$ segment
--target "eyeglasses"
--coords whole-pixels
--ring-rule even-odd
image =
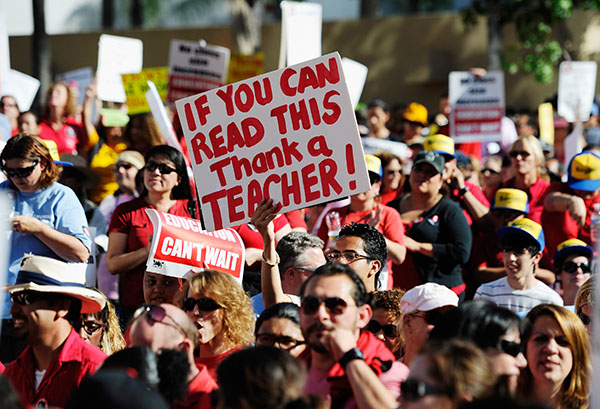
[[[383,330],[384,335],[389,338],[396,338],[398,335],[398,330],[396,325],[392,324],[387,324],[383,325],[379,323],[379,322],[375,320],[371,320],[368,324],[366,328],[368,330],[374,334],[376,334],[380,331]]]
[[[577,270],[580,268],[583,274],[587,274],[591,273],[591,269],[589,264],[587,263],[582,263],[578,264],[572,261],[568,261],[563,264],[562,269],[564,271],[568,273],[569,274],[576,274]]]
[[[288,351],[300,345],[305,344],[305,341],[297,340],[289,336],[278,336],[274,334],[265,332],[257,334],[256,339],[256,345],[274,346],[276,343],[280,349]]]
[[[401,170],[390,170],[392,169],[388,170],[387,169],[386,174],[389,176],[399,174],[400,174],[401,176],[402,172]]]
[[[155,162],[150,161],[145,165],[145,169],[149,171],[149,172],[153,172],[157,169],[159,169],[160,174],[165,175],[169,174],[173,172],[177,172],[177,170],[163,163],[164,164],[159,164]]]
[[[187,298],[183,300],[182,309],[187,312],[189,311],[193,311],[196,306],[199,311],[210,312],[222,308],[220,305],[213,300],[209,298],[203,298],[197,299],[191,298]]]
[[[122,162],[124,163],[119,163],[114,166],[114,170],[117,171],[118,171],[122,168],[126,170],[132,169],[133,165],[128,163]],[[153,171],[152,169],[151,171]]]
[[[181,325],[177,323],[177,321],[168,314],[164,308],[158,305],[146,305],[138,308],[134,313],[132,321],[135,321],[141,317],[145,315],[147,321],[151,326],[155,323],[161,323],[176,329],[185,337],[187,337],[186,332]],[[164,318],[169,318],[172,323],[166,322]]]
[[[24,306],[30,305],[38,301],[46,298],[43,294],[35,292],[27,291],[20,291],[22,292],[13,293],[10,295],[12,303]]]
[[[522,351],[521,344],[506,340],[502,339],[500,339],[497,345],[497,349],[501,350],[503,352],[516,358]]]
[[[496,170],[488,168],[484,168],[481,172],[483,173],[481,174],[490,174],[495,175],[500,173],[496,171]]]
[[[401,399],[409,402],[418,400],[426,396],[431,395],[445,395],[445,393],[438,387],[422,381],[415,379],[408,379],[401,383]]]
[[[338,297],[330,297],[322,299],[318,297],[314,296],[307,296],[302,299],[301,310],[304,314],[309,315],[315,314],[318,311],[321,304],[324,304],[329,314],[334,315],[339,315],[343,314],[348,305],[346,301]]]
[[[80,328],[84,329],[84,330],[87,334],[91,336],[99,330],[105,326],[103,324],[92,321],[85,321],[80,323]]]
[[[515,151],[517,150],[509,152],[509,156],[512,158],[516,158],[520,155],[523,158],[527,158],[530,154],[529,152],[525,151]]]
[[[577,315],[581,320],[583,324],[587,326],[591,324],[592,320],[592,318],[588,315],[584,313],[582,312],[584,311],[579,310],[577,313]]]
[[[327,255],[327,260],[332,263],[340,262],[340,259],[343,259],[346,264],[349,264],[359,259],[374,260],[374,259],[366,255],[360,254],[354,251],[349,250],[340,253],[339,251],[333,251]]]
[[[36,159],[31,166],[22,168],[11,168],[4,166],[2,168],[3,172],[9,177],[14,177],[25,178],[31,175],[33,171],[40,161]]]

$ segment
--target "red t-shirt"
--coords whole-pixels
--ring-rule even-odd
[[[490,204],[480,187],[476,185],[469,181],[465,181],[465,185],[469,190],[475,197],[479,202],[488,207],[490,207]],[[463,209],[463,213],[466,219],[469,226],[473,225],[472,224],[472,219],[466,208],[464,206],[458,195],[458,189],[454,193],[453,191],[452,199],[458,203],[461,207]]]
[[[188,387],[188,392],[185,398],[175,403],[170,409],[207,409],[211,408],[211,391],[218,389],[217,383],[211,376],[206,366],[196,363],[199,367],[200,371],[190,383]]]
[[[153,207],[145,202],[144,198],[138,198],[122,204],[117,207],[114,212],[108,230],[108,234],[115,232],[124,233],[128,235],[127,240],[127,245],[124,253],[128,253],[139,249],[148,246],[148,238],[153,232],[153,225],[144,210]],[[144,304],[143,289],[143,275],[146,269],[146,264],[144,263],[132,268],[127,272],[120,274],[119,293],[120,291],[120,303],[126,307],[135,308]],[[185,217],[190,217],[188,209],[188,200],[177,200],[175,204],[169,209],[168,213]]]
[[[107,356],[104,352],[83,340],[76,331],[71,330],[62,347],[60,352],[50,363],[38,388],[35,388],[35,376],[36,362],[32,348],[28,346],[18,358],[6,367],[4,374],[11,382],[21,397],[26,406],[31,405],[35,407],[38,401],[45,400],[48,407],[65,407],[71,395],[85,376],[93,374]]]
[[[258,231],[255,226],[249,222],[232,228],[236,230],[242,239],[246,248],[252,248],[263,249],[263,241],[262,237]],[[273,220],[275,233],[276,233],[287,225],[290,225],[286,216],[282,214],[277,217]]]
[[[377,205],[375,209],[381,208],[381,216],[377,228],[387,239],[402,245],[404,245],[404,227],[400,215],[395,209],[385,205]],[[332,210],[338,212],[340,216],[340,221],[342,226],[348,225],[354,223],[367,223],[371,215],[372,211],[368,210],[360,212],[349,212],[349,206]],[[317,235],[327,244],[328,240],[328,228],[326,223],[322,223]],[[389,275],[387,288],[393,288],[392,261],[388,258],[387,268]]]
[[[542,179],[538,178],[534,184],[530,186],[528,190],[524,191],[527,193],[529,202],[529,212],[526,217],[538,223],[541,223],[541,219],[544,208],[544,201],[546,193],[550,185],[550,183]],[[513,178],[504,184],[503,188],[515,188],[515,179]]]
[[[546,247],[549,256],[553,259],[554,254],[558,245],[565,240],[572,238],[577,238],[585,242],[590,245],[592,244],[590,233],[591,217],[595,203],[600,203],[600,193],[596,196],[584,201],[586,209],[586,219],[584,225],[580,228],[570,216],[568,211],[562,212],[551,212],[544,209],[541,219],[542,225],[545,237]],[[556,182],[551,184],[547,191],[547,195],[553,192],[565,193],[571,195],[575,195],[575,193],[566,183]]]
[[[308,230],[308,227],[304,219],[302,211],[300,209],[296,210],[295,210],[285,213],[286,218],[287,218],[291,228],[303,228],[307,230]]]
[[[380,203],[382,204],[386,204],[390,202],[395,199],[398,195],[398,191],[394,190],[386,193],[380,193],[379,197],[380,199]]]
[[[51,140],[56,143],[59,155],[64,153],[77,154],[78,147],[79,143],[83,141],[84,137],[83,125],[71,117],[67,117],[61,129],[57,131],[54,130],[51,122],[47,119],[42,120],[39,127],[39,137],[46,140]]]
[[[195,357],[195,361],[196,365],[201,371],[204,366],[211,378],[216,382],[217,378],[216,371],[221,362],[231,354],[237,351],[243,349],[240,347],[235,347],[223,353],[213,357],[208,357],[204,358],[200,357]]]

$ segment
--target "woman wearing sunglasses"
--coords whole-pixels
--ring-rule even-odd
[[[593,257],[593,248],[582,241],[577,239],[570,239],[560,243],[554,257],[554,265],[557,278],[560,282],[562,290],[562,297],[564,301],[564,305],[574,305],[577,293],[585,281],[591,277],[591,261]]]
[[[378,291],[374,292],[373,309],[373,316],[366,328],[383,341],[388,348],[395,356],[398,360],[403,355],[404,349],[404,338],[400,330],[402,325],[402,313],[400,307],[400,301],[405,291],[398,289],[392,289],[394,290]]]
[[[403,176],[401,159],[396,155],[386,151],[376,154],[376,156],[381,160],[381,164],[383,171],[383,175],[381,181],[381,186],[379,194],[379,203],[386,204],[394,199],[399,195],[399,190],[403,185]]]
[[[456,409],[470,401],[487,397],[493,393],[496,380],[491,364],[483,352],[469,341],[457,339],[451,339],[440,342],[427,342],[419,354],[412,362],[408,379],[402,383],[400,399],[402,409]]]
[[[104,308],[99,312],[92,314],[81,314],[80,321],[75,327],[78,328],[79,333],[82,338],[89,343],[99,348],[108,355],[125,348],[125,341],[119,323],[119,319],[112,303],[98,290],[94,289],[105,299],[106,303]]]
[[[143,277],[147,258],[149,254],[150,236],[153,232],[153,226],[145,210],[152,209],[179,216],[190,217],[190,209],[196,212],[196,206],[191,199],[191,191],[184,157],[178,150],[166,145],[158,145],[149,150],[145,157],[145,166],[142,171],[144,188],[140,197],[118,206],[114,211],[108,231],[109,239],[106,260],[110,273],[120,275],[120,300],[119,311],[122,322],[127,322],[137,307],[144,304],[143,285]]]
[[[537,401],[552,409],[582,409],[588,407],[590,389],[591,371],[588,335],[584,326],[577,316],[563,307],[547,304],[542,304],[532,309],[525,318],[523,329],[523,340],[524,350],[528,365],[522,376],[520,384],[520,390],[524,398]]]
[[[83,208],[72,190],[57,182],[60,172],[59,166],[55,164],[46,146],[39,137],[20,134],[9,139],[0,157],[2,170],[8,180],[0,184],[0,189],[9,194],[13,199],[10,223],[11,232],[8,239],[10,247],[7,283],[14,284],[20,267],[20,262],[26,252],[70,262],[86,262],[92,243],[87,230],[88,225]],[[9,318],[10,301],[6,298],[4,318]]]
[[[220,363],[230,354],[244,347],[250,346],[254,340],[254,315],[251,302],[240,284],[229,274],[213,270],[204,270],[191,276],[183,286],[183,299],[180,306],[188,315],[197,327],[199,339],[199,345],[196,363],[205,365],[212,377],[216,380],[216,370]]]

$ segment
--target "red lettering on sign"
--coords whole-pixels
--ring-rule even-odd
[[[292,129],[296,131],[300,128],[300,123],[302,123],[302,127],[306,130],[310,128],[311,126],[307,108],[305,100],[301,100],[294,104],[290,104],[289,108],[290,116],[292,123]]]
[[[231,223],[244,219],[244,212],[238,212],[237,209],[238,207],[243,205],[243,198],[240,196],[243,192],[243,188],[240,186],[236,186],[227,190],[227,199],[228,203],[229,219]]]
[[[331,195],[330,187],[338,194],[342,193],[342,188],[335,178],[337,171],[337,165],[335,161],[331,159],[325,159],[319,163],[319,173],[321,180],[321,185],[324,198]]]
[[[222,99],[225,104],[226,109],[226,113],[230,116],[234,114],[233,95],[233,85],[228,85],[227,87],[217,90],[216,93],[217,96]]]
[[[217,125],[209,131],[209,136],[215,157],[217,158],[226,154],[228,149],[224,146],[225,141],[223,136],[221,135],[222,129],[221,125]]]
[[[282,105],[280,106],[272,109],[270,113],[270,117],[275,117],[277,120],[278,127],[279,133],[280,135],[284,135],[288,132],[287,131],[286,123],[284,115],[287,111],[287,105]]]
[[[326,93],[323,101],[323,105],[325,109],[333,111],[331,113],[323,115],[323,120],[326,124],[331,125],[337,122],[341,114],[341,110],[340,106],[336,103],[330,101],[330,98],[335,95],[336,96],[340,95],[338,91],[334,90],[331,90]]]
[[[201,95],[193,101],[201,124],[203,127],[207,122],[206,116],[211,113],[210,108],[207,104],[208,100],[206,95]],[[195,130],[195,125],[194,128]]]
[[[287,96],[292,97],[296,95],[296,87],[292,88],[289,83],[291,76],[295,75],[296,71],[291,68],[286,68],[282,73],[280,79],[280,87],[283,93]]]
[[[254,104],[254,96],[250,87],[247,83],[241,83],[238,87],[235,93],[235,104],[238,110],[244,113],[248,112]],[[245,94],[244,98],[242,94]]]
[[[281,186],[283,205],[287,207],[290,203],[290,195],[293,195],[293,200],[295,204],[299,204],[302,200],[301,196],[299,178],[298,172],[293,172],[289,174],[288,173],[282,174],[281,181]]]
[[[215,226],[215,230],[220,230],[223,225],[221,213],[219,205],[218,200],[224,198],[226,195],[226,191],[227,190],[224,189],[208,194],[202,197],[201,202],[204,204],[210,204],[211,209],[213,218],[213,221]]]
[[[211,149],[206,143],[206,137],[203,133],[199,132],[191,139],[191,146],[192,150],[196,164],[201,164],[203,160],[202,161],[201,150],[206,155],[207,159],[213,159],[214,155]]]
[[[319,199],[320,195],[320,191],[313,191],[312,188],[314,186],[318,183],[319,180],[317,176],[311,176],[310,174],[315,171],[315,164],[310,164],[302,168],[301,172],[303,181],[303,186],[305,197],[307,201],[313,201]]]

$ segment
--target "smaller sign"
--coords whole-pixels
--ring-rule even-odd
[[[55,80],[57,82],[63,82],[67,84],[73,88],[76,88],[78,93],[77,96],[77,105],[83,105],[85,98],[85,93],[87,88],[93,81],[93,77],[94,75],[92,67],[85,67],[70,71],[56,75]]]
[[[457,143],[483,141],[502,141],[502,120],[505,108],[504,81],[503,72],[497,72],[489,72],[484,76],[477,76],[467,72],[451,72],[449,76],[449,100],[451,105],[450,124],[451,136]]]
[[[589,120],[593,102],[596,83],[597,67],[597,63],[593,61],[565,61],[560,64],[559,72],[558,95],[558,114],[564,118],[569,122],[574,122],[578,119],[583,122]]]
[[[176,40],[172,40],[170,45],[169,62],[169,77],[167,101],[170,102],[225,85],[228,69],[230,50],[224,47],[202,44],[195,42]]]
[[[11,69],[8,74],[6,80],[2,82],[2,95],[10,95],[14,97],[18,105],[21,112],[28,111],[39,89],[40,81],[37,79],[21,72]]]
[[[10,53],[9,38],[7,32],[6,21],[4,13],[0,13],[0,95],[7,95],[3,88],[10,70]]]
[[[251,78],[260,75],[264,73],[264,61],[265,57],[263,51],[250,55],[245,55],[235,52],[231,54],[229,65],[228,79],[227,83],[233,83]]]
[[[353,107],[356,108],[359,102],[367,78],[368,68],[364,65],[351,59],[344,57],[342,60],[343,69]]]
[[[317,3],[290,1],[281,1],[282,17],[282,27],[279,68],[293,65],[317,58],[322,55],[322,5]]]
[[[138,73],[121,74],[122,81],[126,96],[126,101],[128,110],[128,114],[132,115],[150,112],[150,107],[146,99],[145,95],[149,88],[147,82],[150,81],[154,83],[162,102],[166,101],[168,78],[168,67],[159,67],[155,68],[147,68]]]
[[[210,268],[231,274],[238,282],[242,283],[245,261],[245,249],[242,239],[234,229],[225,229],[212,232],[203,231],[201,221],[157,211],[153,209],[145,209],[154,227],[150,252],[147,263],[147,271],[174,277],[182,278],[191,268]]]
[[[554,114],[553,107],[551,103],[544,103],[539,105],[538,110],[538,120],[540,132],[540,139],[552,146],[554,145]]]
[[[145,94],[145,98],[155,120],[164,138],[168,145],[177,149],[182,153],[182,148],[177,138],[172,124],[169,119],[156,86],[152,81],[147,81],[147,91]]]
[[[99,41],[97,76],[98,99],[105,101],[126,102],[126,97],[121,78],[121,74],[126,73],[137,73],[141,71],[143,66],[143,42],[138,39],[102,34]]]

